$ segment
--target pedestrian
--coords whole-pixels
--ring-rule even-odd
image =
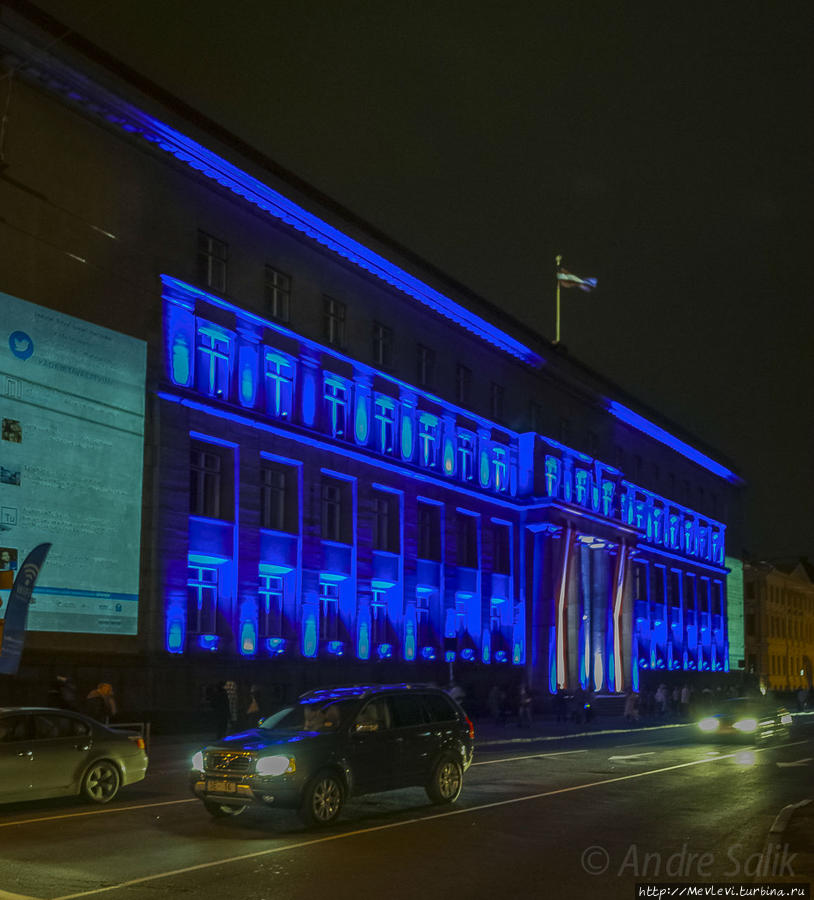
[[[639,718],[638,702],[639,698],[637,694],[631,690],[627,692],[624,708],[624,717],[626,721],[631,724],[638,722]]]
[[[100,682],[94,689],[90,691],[86,698],[88,713],[91,717],[104,724],[108,724],[115,718],[117,711],[117,707],[112,686],[108,683]]]
[[[659,717],[663,717],[665,715],[667,703],[667,689],[666,685],[662,683],[658,688],[655,695],[656,710]]]
[[[248,728],[254,728],[267,714],[263,690],[259,684],[251,684],[249,695],[250,697],[248,707],[246,711],[246,723]]]
[[[680,700],[680,710],[682,719],[687,720],[689,717],[689,713],[692,697],[692,693],[689,686],[686,682],[681,689]]]
[[[69,676],[57,675],[54,680],[51,687],[48,692],[48,705],[56,708],[72,710],[77,710],[76,695],[76,687],[73,681]]]
[[[227,680],[222,684],[228,700],[229,718],[227,729],[227,733],[233,733],[239,726],[239,714],[238,691],[236,682],[232,680]]]
[[[807,697],[807,693],[805,689],[801,687],[797,693],[797,699],[798,711],[801,712],[805,711],[806,707]]]
[[[568,698],[564,688],[559,687],[556,693],[554,700],[556,722],[568,722]]]
[[[532,696],[525,682],[521,682],[518,691],[518,727],[531,727],[532,721]]]
[[[453,679],[448,684],[445,689],[446,693],[459,704],[462,704],[466,696],[466,692],[462,686]]]
[[[505,701],[505,692],[498,684],[494,684],[489,691],[487,698],[487,707],[495,725],[505,725],[505,719],[503,714]]]
[[[221,681],[214,685],[211,685],[207,692],[210,705],[214,714],[215,738],[219,739],[223,737],[229,732],[230,714],[230,709],[229,698],[225,689],[225,682]]]

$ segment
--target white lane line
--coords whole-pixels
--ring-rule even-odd
[[[791,762],[778,762],[775,764],[779,767],[799,767],[804,766],[811,762],[813,758],[806,758]]]
[[[655,755],[655,751],[649,751],[634,754],[622,755],[610,756],[608,761],[618,761],[636,759],[646,756]]]
[[[133,805],[74,813],[69,813],[51,816],[45,816],[5,822],[0,822],[0,828],[26,824],[88,816],[117,813],[172,805],[200,802],[195,797],[181,800],[154,802],[155,803]],[[3,899],[0,893],[0,900]]]
[[[795,804],[791,804],[784,807],[777,816],[769,831],[770,835],[784,832],[793,813],[799,808],[807,805],[812,802],[809,798]]]
[[[476,766],[489,765],[508,762],[561,756],[579,753],[587,753],[588,749],[563,751],[545,754],[536,754],[506,758],[502,758],[490,760],[478,761],[471,763],[472,767]]]
[[[177,875],[185,874],[244,860],[252,859],[320,844],[426,822],[545,798],[676,770],[735,757],[734,753],[710,759],[706,758],[643,772],[609,778],[597,781],[479,805],[356,830],[281,846],[203,863],[138,878],[116,884],[61,896],[51,900],[73,900]],[[781,748],[765,747],[754,751],[759,753]],[[796,746],[810,741],[800,741],[783,747]]]

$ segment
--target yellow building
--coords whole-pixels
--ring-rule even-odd
[[[745,610],[745,634],[747,669],[759,677],[761,685],[768,690],[790,690],[809,689],[812,685],[812,661],[814,657],[814,567],[804,559],[791,563],[779,563],[757,562],[744,566]]]

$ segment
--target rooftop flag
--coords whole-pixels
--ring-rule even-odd
[[[596,278],[582,278],[559,266],[557,273],[558,284],[564,288],[568,288],[577,287],[584,291],[590,291],[596,288],[598,283]]]

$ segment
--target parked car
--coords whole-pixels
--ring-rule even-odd
[[[250,805],[271,808],[298,809],[307,825],[326,825],[336,820],[347,797],[411,786],[424,786],[431,801],[440,805],[454,802],[460,794],[464,774],[473,759],[474,726],[459,705],[440,689],[415,685],[376,685],[356,687],[329,688],[313,691],[263,721],[258,728],[226,737],[196,753],[192,759],[191,789],[213,816],[237,815]]]
[[[767,702],[762,698],[753,698],[742,697],[723,700],[715,707],[705,712],[698,722],[698,728],[701,736],[714,739],[741,739],[746,741],[755,742],[776,738],[785,738],[789,736],[792,717],[787,709]]]
[[[138,735],[116,730],[79,713],[55,708],[17,707],[0,709],[0,799],[3,803],[81,794],[88,801],[101,804],[113,800],[121,787],[141,780],[145,777],[148,761],[143,738]]]

